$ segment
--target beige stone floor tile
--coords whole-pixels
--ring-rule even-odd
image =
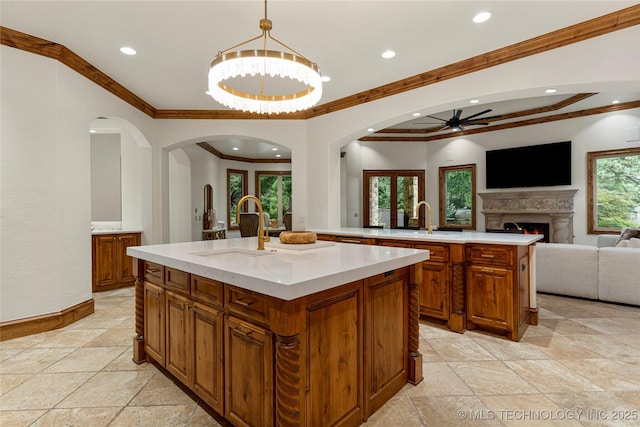
[[[553,360],[521,360],[519,361],[505,361],[504,363],[519,375],[543,393],[555,393],[589,391],[603,391],[601,388],[583,376],[568,368],[557,361]]]
[[[576,335],[571,337],[574,343],[578,344],[587,348],[592,352],[597,353],[598,357],[613,358],[636,357],[640,357],[640,346],[635,346],[625,342],[615,339],[618,335],[605,335],[601,334],[597,335],[585,335]],[[636,336],[635,339],[640,340],[640,336]],[[628,335],[623,336],[628,337]]]
[[[21,410],[13,411],[0,409],[0,426],[5,427],[25,427],[29,426],[46,412],[45,410]]]
[[[131,400],[150,379],[155,374],[150,371],[113,371],[109,372],[100,372],[96,374],[57,405],[58,408],[99,407],[124,406],[128,404]]]
[[[525,337],[542,336],[550,336],[556,333],[552,330],[540,324],[537,325],[529,325],[526,330],[523,336]]]
[[[33,376],[5,394],[0,397],[0,407],[5,410],[46,409],[52,408],[89,379],[93,373],[53,373],[47,374],[41,373]]]
[[[96,372],[101,370],[107,365],[113,361],[127,349],[126,347],[83,347],[77,349],[72,353],[45,369],[44,372]]]
[[[84,344],[85,347],[111,347],[120,346],[118,347],[132,346],[134,331],[126,329],[115,328],[108,331],[94,339]]]
[[[618,397],[616,393],[604,391],[606,392],[590,392],[558,394],[548,394],[547,397],[559,406],[578,415],[578,419],[582,425],[591,427],[610,426],[618,426],[637,427],[640,423],[640,409],[636,406],[631,405],[626,401]]]
[[[548,355],[552,359],[585,358],[597,358],[601,356],[575,340],[573,336],[570,337],[556,334],[552,336],[534,337],[524,337],[520,342],[530,344],[540,351]]]
[[[558,360],[558,362],[571,369],[596,384],[604,390],[618,391],[629,390],[640,390],[640,359],[625,359],[621,358],[616,360],[604,359],[572,359]]]
[[[4,374],[4,373],[0,375],[0,397],[21,384],[33,376],[33,374]]]
[[[423,363],[431,362],[435,362],[442,361],[441,356],[429,345],[428,341],[424,339],[420,339],[419,344],[419,350],[423,357]]]
[[[539,324],[553,331],[554,333],[564,335],[587,334],[595,334],[599,332],[575,320],[571,319],[543,319],[539,321]]]
[[[42,371],[51,365],[74,351],[74,348],[36,348],[24,350],[15,356],[7,360],[3,361],[0,367],[0,372],[13,374],[24,373],[37,373]]]
[[[159,427],[175,427],[188,425],[189,421],[197,406],[194,402],[188,405],[154,406],[128,406],[120,413],[110,425],[112,427],[150,426]]]
[[[626,319],[622,318],[618,319],[604,318],[577,318],[575,321],[585,326],[602,334],[608,335],[627,334],[630,328],[630,319]]]
[[[131,316],[124,315],[116,316],[98,315],[94,313],[84,318],[65,327],[64,330],[87,329],[110,329],[116,327],[127,320],[131,318]]]
[[[187,424],[188,427],[219,427],[222,425],[218,421],[221,417],[215,418],[206,411],[199,405],[195,410]],[[228,423],[224,424],[228,426]]]
[[[424,339],[442,338],[453,339],[463,337],[463,334],[453,333],[446,326],[422,320],[420,322],[419,333],[420,337]]]
[[[151,378],[142,388],[129,404],[131,406],[175,405],[188,405],[195,402],[185,393],[170,379],[161,373],[158,373]]]
[[[465,338],[449,339],[434,339],[428,340],[429,343],[438,354],[444,359],[450,361],[468,361],[491,360],[495,360],[496,358],[488,352],[485,349],[470,338],[466,337]]]
[[[538,427],[552,426],[573,427],[581,427],[580,422],[576,420],[573,413],[564,410],[544,395],[535,395],[488,396],[481,396],[480,398],[489,408],[500,422],[507,426]]]
[[[21,352],[25,350],[23,349],[11,348],[0,348],[0,363],[1,363],[6,360],[12,358]],[[2,366],[0,364],[0,373],[2,373],[2,369],[1,371]]]
[[[389,400],[384,406],[379,409],[370,417],[365,425],[367,427],[386,427],[391,426],[414,427],[420,427],[424,426],[420,415],[409,398],[402,396],[400,397],[396,396]]]
[[[615,392],[614,394],[617,398],[621,399],[636,409],[640,411],[640,397],[640,391],[635,390],[631,391],[623,391]],[[640,417],[640,412],[639,413]]]
[[[539,350],[537,347],[526,342],[517,342],[498,337],[471,332],[469,336],[498,360],[540,359],[548,359],[549,355]]]
[[[131,332],[133,337],[135,330],[135,316],[130,316],[120,323],[115,326],[114,327],[114,328],[121,329],[129,329]]]
[[[424,380],[416,386],[412,386],[405,389],[408,396],[412,398],[421,396],[464,395],[472,395],[473,391],[467,386],[447,363],[442,362],[438,363],[423,363],[423,374]]]
[[[26,349],[31,348],[43,341],[44,341],[53,337],[62,331],[58,329],[56,330],[49,331],[22,337],[16,338],[0,342],[0,348],[5,349]]]
[[[473,391],[477,395],[510,394],[533,394],[538,393],[538,390],[504,364],[502,361],[480,361],[476,362],[453,362],[449,364],[453,370]]]
[[[616,335],[612,335],[607,338],[616,343],[621,343],[640,349],[640,332],[635,333],[631,333]]]
[[[58,334],[35,345],[34,348],[45,348],[68,347],[79,347],[91,341],[97,337],[109,331],[109,329],[97,329],[75,330],[72,329],[68,330],[63,329]]]
[[[60,409],[51,409],[29,427],[75,426],[106,427],[123,408],[118,407],[112,407],[108,408],[82,408]]]
[[[142,363],[138,364],[133,361],[133,350],[131,346],[130,346],[119,356],[106,366],[103,370],[106,371],[151,371],[156,372],[158,371],[152,363]]]
[[[476,396],[432,396],[428,397],[420,397],[412,398],[413,403],[424,421],[424,426],[451,427],[467,426],[480,427],[491,426],[491,427],[503,425],[494,417],[492,418],[488,407]]]

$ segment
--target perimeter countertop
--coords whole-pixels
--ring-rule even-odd
[[[355,228],[330,228],[328,229],[316,229],[308,230],[320,234],[336,235],[350,237],[375,238],[405,240],[420,242],[429,242],[458,243],[462,244],[471,243],[496,244],[526,246],[544,238],[542,235],[528,234],[498,233],[475,232],[436,231],[432,234],[428,234],[427,230],[385,229]]]
[[[424,261],[429,259],[429,251],[414,249],[317,241],[314,245],[283,245],[274,237],[270,243],[265,243],[265,251],[257,251],[257,237],[129,247],[126,253],[132,257],[159,264],[282,299],[289,300],[333,288],[337,286]]]
[[[97,229],[91,231],[92,236],[93,235],[98,235],[119,234],[140,233],[142,233],[142,230],[133,229],[115,230],[103,230]]]

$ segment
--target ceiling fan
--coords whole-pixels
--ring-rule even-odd
[[[487,109],[478,113],[472,115],[465,118],[461,118],[462,112],[464,112],[460,109],[453,109],[453,116],[448,120],[429,115],[426,116],[437,120],[444,122],[444,126],[437,131],[444,130],[449,128],[455,131],[459,131],[464,129],[463,125],[464,126],[471,125],[488,125],[488,122],[481,122],[477,121],[483,119],[473,119],[482,115],[492,111],[491,109]],[[440,123],[415,123],[418,124],[442,124]]]

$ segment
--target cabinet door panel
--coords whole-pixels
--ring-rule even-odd
[[[145,350],[148,355],[161,365],[165,367],[165,293],[164,289],[151,283],[145,282],[144,287],[144,328]]]
[[[334,298],[329,301],[307,307],[308,328],[309,368],[308,400],[309,414],[308,426],[331,426],[354,417],[362,420],[363,407],[362,402],[362,370],[361,366],[363,341],[362,314],[359,308],[362,296],[360,292],[355,291]],[[331,392],[337,390],[341,392]]]
[[[468,287],[467,314],[468,321],[479,324],[497,328],[507,331],[513,330],[513,280],[511,271],[500,268],[490,268],[476,265],[469,267],[467,283]]]
[[[189,386],[192,386],[191,371],[191,347],[193,342],[190,332],[190,311],[189,300],[172,292],[166,292],[166,329],[167,333],[166,338],[166,368],[170,372],[183,383]]]
[[[223,414],[223,341],[222,337],[223,331],[222,313],[198,303],[194,303],[193,308],[194,363],[193,368],[193,390],[218,413]]]
[[[273,401],[273,342],[271,332],[235,318],[229,317],[226,322],[225,351],[225,415],[235,426],[272,426],[274,422]]]
[[[422,263],[423,274],[423,278],[419,293],[420,307],[420,314],[448,321],[450,311],[449,272],[448,263],[427,261]]]
[[[133,273],[133,259],[126,254],[126,249],[130,246],[135,246],[139,245],[139,234],[125,234],[117,237],[118,258],[117,261],[117,280],[120,282],[135,282],[135,277]]]
[[[117,249],[116,240],[113,235],[105,236],[93,236],[94,250],[93,258],[94,269],[93,276],[94,286],[94,290],[100,290],[101,287],[107,287],[117,283],[116,269],[117,261]]]

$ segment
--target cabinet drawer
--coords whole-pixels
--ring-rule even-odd
[[[388,239],[380,239],[377,241],[377,245],[381,246],[396,247],[407,248],[411,248],[412,246],[410,242]]]
[[[335,239],[336,242],[348,243],[357,244],[374,245],[377,241],[373,238],[349,237],[343,236],[336,236]]]
[[[156,264],[145,260],[144,265],[144,277],[146,281],[160,285],[164,284],[163,283],[164,272],[164,268],[162,265]]]
[[[449,247],[441,245],[425,244],[415,244],[412,246],[414,249],[429,250],[430,252],[430,256],[429,261],[449,262]]]
[[[251,318],[264,323],[268,323],[268,297],[265,295],[227,285],[226,288],[226,295],[225,304],[230,310],[240,314],[243,314]]]
[[[191,295],[193,298],[209,304],[221,307],[223,306],[223,283],[218,281],[195,275],[191,275]]]
[[[170,267],[165,267],[165,283],[164,283],[167,288],[188,294],[190,287],[190,274]]]
[[[512,265],[513,261],[512,259],[513,251],[510,247],[490,245],[471,245],[467,247],[467,260],[473,263],[486,263],[506,265]]]

